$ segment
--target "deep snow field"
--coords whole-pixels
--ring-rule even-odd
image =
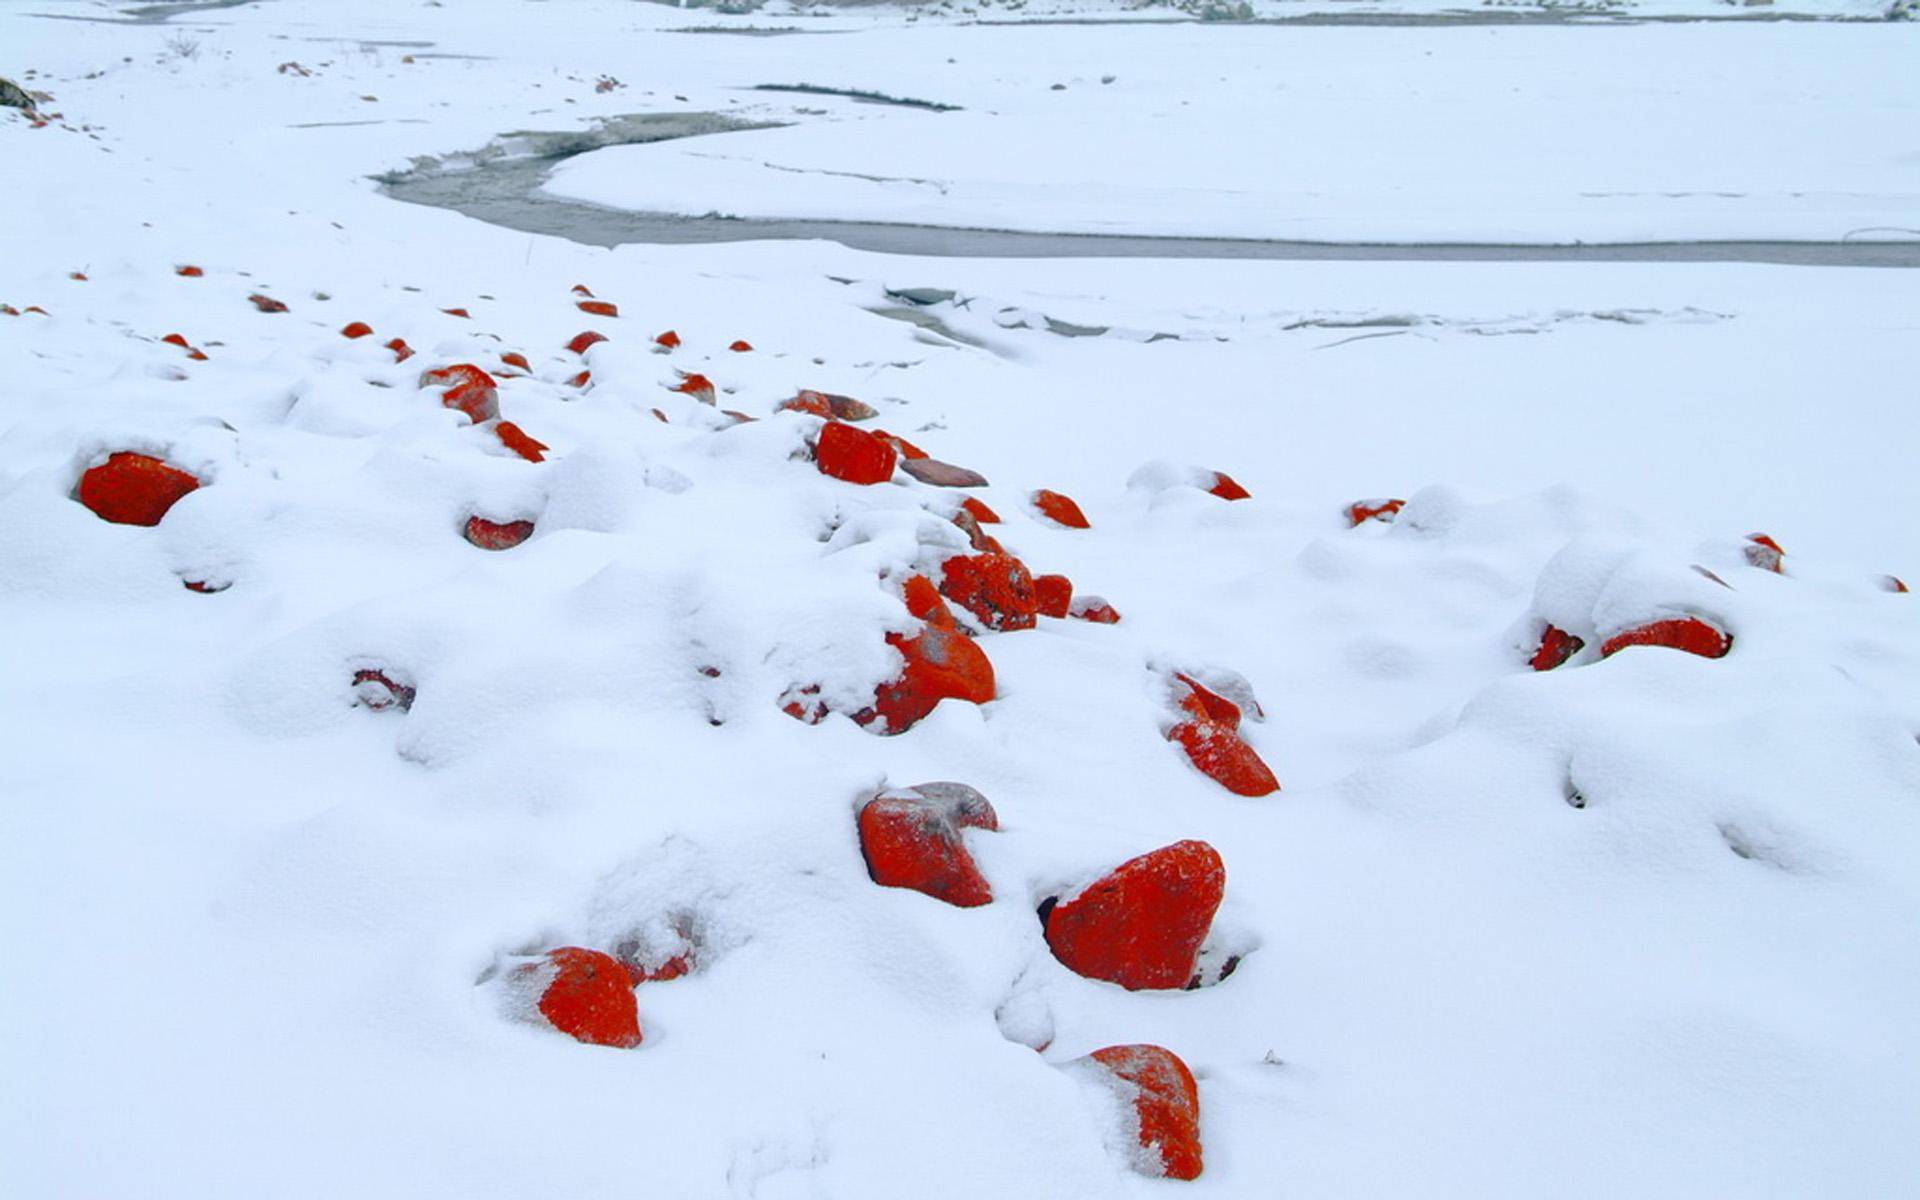
[[[626,113],[708,113],[788,127],[597,151],[561,164],[555,190],[660,211],[1373,241],[1913,237],[1920,208],[1920,24],[1664,24],[1580,27],[963,26],[896,9],[730,15],[636,3],[260,3],[136,21],[105,3],[0,3],[0,75],[47,94],[42,125],[1,109],[0,626],[8,630],[0,766],[0,1195],[90,1197],[1891,1197],[1920,1181],[1920,659],[1920,544],[1920,270],[1756,265],[911,258],[814,241],[591,248],[388,198],[373,177]],[[974,632],[996,680],[990,703],[948,699],[904,733],[854,720],[902,670],[906,582],[972,550],[952,514],[969,495],[1004,518],[981,533],[1121,615]],[[1193,990],[1132,990],[1074,973],[1052,951],[1037,912],[1131,858],[1189,838],[1215,847],[1227,874]],[[1000,826],[963,835],[993,902],[966,908],[870,879],[855,816],[881,790],[946,779],[979,789]],[[690,971],[637,984],[639,1046],[583,1045],[531,1009],[522,967],[566,945]],[[1192,1182],[1148,1178],[1127,1091],[1082,1056],[1138,1042],[1173,1050],[1196,1076],[1204,1171]],[[824,421],[777,407],[804,388],[859,398],[881,428],[991,481],[978,489],[829,478],[811,458]],[[1176,671],[1249,699],[1240,733],[1283,790],[1236,796],[1181,753]],[[153,527],[105,522],[74,498],[82,475],[117,451],[151,454],[201,481]],[[493,373],[502,416],[546,448],[530,462],[420,379],[457,362]],[[1603,642],[1648,623],[1696,618],[1733,638],[1724,657]],[[535,523],[524,544],[488,552],[461,537],[469,517]],[[798,83],[958,105],[942,112],[754,87]],[[1051,523],[1030,502],[1040,487],[1072,496],[1091,528]],[[1549,624],[1585,642],[1564,666],[1529,669]],[[1349,521],[1350,503],[1403,498],[1394,520]],[[404,711],[357,672],[417,688]]]

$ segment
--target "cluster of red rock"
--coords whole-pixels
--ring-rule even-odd
[[[1059,962],[1082,977],[1115,983],[1129,990],[1190,989],[1201,985],[1197,959],[1225,890],[1225,869],[1217,853],[1205,843],[1189,839],[1126,861],[1068,898],[1049,897],[1040,910],[1046,943]],[[994,893],[963,841],[963,829],[998,830],[998,817],[988,799],[964,784],[941,782],[884,790],[864,803],[856,819],[861,849],[874,883],[914,890],[960,908],[991,904]],[[1098,1050],[1068,1066],[1100,1070],[1123,1086],[1116,1088],[1130,1106],[1138,1150],[1133,1163],[1146,1174],[1190,1180],[1202,1173],[1198,1088],[1188,1067],[1172,1051],[1153,1045],[1123,1045]]]

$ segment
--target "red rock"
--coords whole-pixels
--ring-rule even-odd
[[[1191,676],[1183,673],[1174,673],[1173,684],[1177,707],[1199,721],[1212,722],[1237,733],[1242,719],[1241,710],[1236,704],[1208,688]]]
[[[971,613],[988,629],[1000,631],[1035,628],[1038,603],[1031,574],[1020,560],[1008,555],[990,553],[949,557],[941,565],[940,593]]]
[[[788,715],[809,725],[816,725],[825,720],[829,711],[824,701],[818,698],[820,690],[819,685],[808,685],[803,687],[790,687],[778,700],[781,710]]]
[[[1073,598],[1068,615],[1072,618],[1100,624],[1118,624],[1122,617],[1115,608],[1100,596],[1088,594]]]
[[[176,332],[163,336],[160,341],[185,349],[192,349],[191,345],[183,335]]]
[[[353,685],[357,701],[372,711],[382,711],[394,707],[408,712],[416,699],[417,689],[410,685],[398,682],[385,671],[377,669],[363,669],[354,672]]]
[[[595,331],[587,330],[576,335],[566,345],[566,349],[583,356],[587,349],[593,345],[608,340],[606,336]]]
[[[1134,1165],[1149,1176],[1183,1180],[1196,1179],[1204,1170],[1199,1127],[1199,1101],[1196,1081],[1182,1059],[1158,1045],[1138,1044],[1106,1047],[1088,1055],[1124,1083],[1123,1094],[1130,1094],[1139,1152]]]
[[[654,344],[658,347],[670,350],[681,345],[681,340],[678,334],[672,330],[668,330],[657,336],[654,340]]]
[[[571,290],[573,294],[580,296],[591,298],[593,296],[593,292],[583,284],[575,284]]]
[[[4,315],[16,317],[21,315],[20,310],[9,304],[0,303],[0,315]]]
[[[891,478],[896,465],[896,455],[891,445],[879,437],[838,421],[829,421],[822,429],[814,447],[817,466],[823,474],[857,484],[868,485],[883,483]]]
[[[955,699],[981,705],[995,697],[995,681],[990,661],[973,641],[956,630],[930,625],[912,639],[900,634],[887,634],[887,642],[901,652],[906,663],[900,677],[877,688],[873,708],[854,717],[862,725],[881,719],[885,733],[902,733],[930,713],[942,699]]]
[[[441,397],[442,405],[465,413],[475,425],[500,416],[496,380],[476,365],[462,363],[423,372],[419,382],[421,387],[445,386],[446,390]]]
[[[503,445],[528,461],[537,463],[544,461],[544,453],[548,447],[529,436],[514,423],[501,420],[495,428],[496,435]]]
[[[715,387],[712,381],[701,373],[683,373],[680,382],[670,390],[674,392],[689,395],[703,403],[711,405],[716,403]]]
[[[487,551],[503,551],[517,546],[529,539],[535,529],[535,523],[527,519],[508,522],[495,522],[476,515],[469,517],[462,534],[470,544]]]
[[[29,305],[23,311],[27,313],[33,313],[45,316],[50,315],[47,310],[38,305]]]
[[[903,460],[919,460],[929,458],[927,452],[905,439],[880,429],[875,429],[871,432],[891,443]]]
[[[901,466],[903,470],[920,482],[933,486],[957,488],[984,487],[989,485],[989,481],[978,472],[928,457],[922,455],[918,457],[904,456]]]
[[[820,394],[803,390],[795,396],[779,404],[775,411],[793,411],[828,419],[832,417],[831,407]]]
[[[257,310],[264,313],[283,313],[289,311],[288,306],[282,302],[260,293],[253,293],[247,299],[253,303]]]
[[[501,357],[502,363],[507,366],[511,366],[523,371],[530,373],[532,369],[529,361],[521,352],[505,352]]]
[[[157,525],[174,504],[202,485],[198,478],[148,455],[131,452],[115,452],[104,463],[87,470],[80,478],[76,494],[79,502],[107,522],[150,527]]]
[[[902,598],[910,614],[914,617],[936,627],[951,630],[958,629],[957,623],[946,603],[931,581],[921,574],[908,577],[902,589]]]
[[[582,370],[566,382],[569,386],[579,389],[584,389],[591,383],[592,375],[590,370]]]
[[[609,318],[615,318],[619,316],[617,306],[610,302],[589,299],[576,302],[577,309],[588,314],[601,316]]]
[[[729,345],[728,349],[733,352],[751,352],[754,348],[751,344],[744,340],[736,340]]]
[[[1091,528],[1089,523],[1077,504],[1068,496],[1046,489],[1039,489],[1032,494],[1031,501],[1035,508],[1044,516],[1057,524],[1070,528],[1082,529]]]
[[[963,508],[956,511],[950,519],[953,524],[967,534],[971,547],[976,551],[992,553],[1005,553],[995,538],[986,535],[970,512]]]
[[[181,265],[176,267],[176,275],[184,277],[191,277],[196,278],[204,276],[204,272],[202,268],[192,265]]]
[[[1549,624],[1543,634],[1540,644],[1530,661],[1531,668],[1537,672],[1550,670],[1563,664],[1585,646],[1584,640]]]
[[[963,825],[997,830],[997,819],[985,797],[963,785],[926,785],[949,790],[929,796],[919,788],[898,789],[880,794],[861,809],[857,823],[862,852],[875,884],[911,889],[959,907],[976,907],[992,902],[992,891],[968,851],[960,831]],[[972,804],[961,797],[970,793]]]
[[[471,315],[469,311],[463,307],[450,307],[441,310],[444,314],[466,319],[470,319]]]
[[[1056,574],[1038,576],[1034,578],[1034,592],[1039,615],[1057,618],[1066,618],[1070,610],[1072,598],[1072,583],[1067,576]]]
[[[1347,507],[1345,511],[1351,527],[1356,527],[1368,520],[1392,521],[1405,505],[1404,499],[1372,499],[1357,501]]]
[[[414,351],[403,339],[395,338],[385,344],[385,347],[394,353],[396,362],[403,362],[414,355]]]
[[[231,581],[223,581],[217,582],[205,580],[183,580],[183,585],[186,589],[199,594],[216,594],[224,591],[231,587]]]
[[[78,271],[72,271],[69,276],[70,279],[76,281],[88,281],[89,277],[85,273]]]
[[[363,322],[355,321],[343,327],[340,331],[342,337],[349,339],[357,339],[369,336],[373,333],[372,328]]]
[[[1630,646],[1656,646],[1676,649],[1707,658],[1720,658],[1729,652],[1733,638],[1728,634],[1697,617],[1660,620],[1624,631],[1604,640],[1600,654],[1604,658]]]
[[[1070,969],[1084,977],[1117,983],[1128,990],[1185,988],[1195,977],[1196,958],[1224,894],[1225,870],[1219,855],[1205,842],[1188,839],[1129,860],[1070,899],[1053,904],[1045,914],[1045,937],[1055,956]]]
[[[1223,472],[1214,472],[1214,484],[1207,489],[1210,494],[1229,501],[1235,501],[1251,498],[1251,494],[1233,479]]]
[[[1264,796],[1281,790],[1276,778],[1253,748],[1240,737],[1234,728],[1213,720],[1198,719],[1178,723],[1168,732],[1168,738],[1180,745],[1195,768],[1235,794],[1250,797]]]
[[[961,500],[961,508],[972,514],[975,520],[982,524],[1001,523],[1001,519],[988,505],[973,496]]]
[[[1783,572],[1783,563],[1784,551],[1774,539],[1763,533],[1755,533],[1748,536],[1743,552],[1749,565],[1778,574]]]
[[[662,423],[670,423],[669,419],[666,413],[660,409],[656,408],[649,411]]]
[[[516,970],[531,978],[550,967],[556,972],[539,997],[538,1010],[555,1029],[587,1044],[632,1048],[643,1042],[632,985],[623,966],[608,954],[576,947],[564,947],[547,952],[545,964],[525,964]]]
[[[736,410],[719,410],[723,415],[731,418],[734,425],[756,422],[760,419]]]
[[[1909,592],[1909,587],[1899,577],[1888,575],[1882,578],[1882,589],[1890,592],[1903,594]]]

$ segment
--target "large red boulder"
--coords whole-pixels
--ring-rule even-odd
[[[875,703],[866,723],[877,717],[883,720],[886,733],[901,733],[926,716],[943,699],[955,699],[981,705],[992,700],[996,695],[993,667],[985,654],[968,636],[953,630],[930,626],[913,638],[889,633],[886,641],[902,653],[906,663],[900,676],[876,689]]]
[[[1068,576],[1057,574],[1035,576],[1034,589],[1038,614],[1056,618],[1066,618],[1070,612],[1073,596],[1073,586]]]
[[[987,799],[969,786],[951,783],[936,783],[885,791],[862,807],[857,821],[862,851],[871,878],[879,885],[912,889],[959,907],[976,907],[992,901],[992,890],[974,862],[959,832],[966,827],[997,830],[997,817]]]
[[[1608,657],[1630,646],[1653,646],[1671,648],[1707,658],[1719,658],[1727,654],[1732,644],[1732,636],[1696,616],[1660,620],[1626,630],[1606,639],[1601,646],[1601,657]]]
[[[1054,904],[1045,913],[1045,937],[1055,956],[1070,969],[1084,977],[1114,982],[1129,990],[1185,988],[1196,978],[1196,959],[1224,893],[1225,871],[1219,855],[1207,843],[1188,839],[1129,860],[1070,899]]]
[[[891,479],[896,465],[896,451],[886,440],[837,420],[828,422],[822,429],[815,446],[815,457],[818,468],[823,474],[857,484],[868,485],[883,483]]]
[[[144,526],[156,526],[174,504],[201,485],[198,478],[148,455],[131,452],[118,452],[110,455],[107,462],[83,472],[76,493],[77,499],[102,519],[114,523]]]
[[[1242,718],[1242,712],[1239,706],[1207,687],[1190,675],[1176,672],[1173,677],[1172,688],[1176,707],[1196,720],[1215,722],[1232,731],[1238,731]]]
[[[626,967],[607,953],[576,947],[563,947],[548,952],[543,962],[526,964],[516,969],[524,981],[537,983],[548,970],[553,973],[537,1000],[538,1011],[552,1027],[584,1043],[632,1049],[643,1041],[632,983]]]
[[[1039,607],[1034,578],[1018,558],[1006,554],[984,553],[949,557],[941,566],[940,593],[980,619],[988,629],[1002,631],[1034,628]]]
[[[1188,1067],[1178,1056],[1158,1045],[1138,1044],[1107,1047],[1093,1052],[1087,1058],[1106,1070],[1121,1085],[1117,1090],[1130,1103],[1133,1131],[1138,1142],[1132,1165],[1148,1176],[1184,1180],[1196,1179],[1203,1171],[1197,1083]]]

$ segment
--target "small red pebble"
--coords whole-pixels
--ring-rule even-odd
[[[257,310],[263,313],[283,313],[289,311],[288,306],[284,303],[260,293],[249,294],[248,300],[253,303]]]
[[[487,372],[471,364],[455,364],[444,368],[428,370],[420,377],[420,387],[443,386],[448,388],[441,398],[443,405],[464,412],[476,425],[500,416],[496,381]]]
[[[820,393],[803,390],[794,397],[782,402],[777,406],[776,411],[793,411],[828,419],[832,417],[831,407]]]
[[[961,501],[960,507],[972,514],[976,521],[982,524],[1001,523],[1001,518],[988,506],[977,498],[969,497]]]
[[[591,298],[593,296],[593,292],[583,284],[575,284],[571,290],[573,294],[580,296]]]
[[[1073,598],[1068,615],[1072,618],[1100,624],[1118,624],[1122,617],[1115,608],[1103,598],[1096,595],[1089,594]]]
[[[183,277],[191,277],[196,278],[204,276],[204,270],[198,266],[192,265],[181,265],[176,267],[176,275]]]
[[[1732,644],[1732,636],[1698,618],[1690,617],[1660,620],[1624,631],[1604,640],[1600,654],[1604,658],[1630,646],[1656,646],[1676,649],[1707,658],[1719,658],[1727,654]]]
[[[500,359],[504,365],[511,366],[531,374],[531,364],[522,353],[509,351],[503,354]]]
[[[1563,664],[1585,646],[1584,640],[1549,624],[1543,634],[1540,644],[1530,661],[1531,668],[1537,672],[1551,670]]]
[[[496,435],[503,445],[528,461],[538,463],[544,461],[544,452],[550,448],[528,435],[514,423],[502,420],[495,428]]]
[[[1069,614],[1072,598],[1072,583],[1067,576],[1056,574],[1038,576],[1034,577],[1034,590],[1038,614],[1054,618],[1066,618]]]
[[[901,734],[932,711],[942,699],[957,699],[978,705],[995,699],[995,678],[990,661],[972,640],[952,629],[931,624],[915,637],[889,633],[886,641],[900,651],[906,663],[900,677],[876,688],[874,707],[855,717],[860,724],[871,724],[876,718],[884,721],[883,733]]]
[[[21,315],[20,310],[9,304],[0,303],[0,314],[17,317]]]
[[[619,314],[616,305],[610,302],[590,299],[576,302],[576,308],[588,314],[612,318],[617,318]]]
[[[81,476],[76,495],[80,503],[108,522],[149,527],[157,525],[176,502],[202,485],[198,478],[148,455],[131,452],[115,452],[102,464],[89,469]]]
[[[44,308],[38,305],[29,305],[23,311],[29,313],[34,313],[45,316],[51,315]]]
[[[627,971],[617,960],[602,952],[575,947],[564,947],[547,952],[545,964],[527,964],[517,969],[522,975],[533,976],[551,967],[556,972],[538,1000],[538,1010],[555,1029],[587,1044],[629,1048],[640,1045],[643,1039],[639,1025],[637,1004]]]
[[[906,439],[880,429],[870,431],[889,442],[903,460],[924,460],[930,457],[925,451]]]
[[[1168,739],[1179,744],[1194,767],[1235,794],[1248,797],[1265,796],[1281,790],[1277,779],[1255,750],[1242,739],[1233,727],[1211,720],[1193,720],[1178,723],[1168,732]]]
[[[191,345],[183,335],[176,332],[163,336],[160,340],[165,343],[186,349],[192,349]]]
[[[992,902],[992,891],[966,847],[960,831],[964,826],[997,831],[997,818],[987,798],[966,785],[943,783],[885,791],[861,808],[857,823],[862,853],[873,881],[882,886],[912,889],[958,907],[976,907]]]
[[[1883,577],[1882,582],[1883,589],[1890,592],[1903,594],[1909,592],[1909,587],[1898,576],[1888,575]]]
[[[414,351],[403,339],[395,338],[385,344],[385,348],[394,353],[396,362],[403,362],[414,355]]]
[[[1115,982],[1128,990],[1185,988],[1196,977],[1196,958],[1224,894],[1225,870],[1218,853],[1204,841],[1186,840],[1155,850],[1125,862],[1069,900],[1052,904],[1044,914],[1045,937],[1056,958],[1082,977]]]
[[[1778,574],[1783,572],[1784,551],[1774,539],[1763,533],[1749,534],[1744,550],[1745,559],[1751,566]]]
[[[470,319],[472,314],[464,307],[453,307],[440,310],[447,315]]]
[[[353,682],[356,700],[371,711],[382,711],[396,706],[404,712],[410,710],[416,698],[417,688],[396,681],[385,672],[377,669],[362,669],[355,672]]]
[[[1210,494],[1228,501],[1242,500],[1251,498],[1251,494],[1233,479],[1223,472],[1214,472],[1214,484],[1207,489]]]
[[[78,271],[70,272],[69,279],[76,281],[88,281],[88,277],[85,273]]]
[[[670,423],[668,417],[665,412],[655,407],[651,412],[661,423]]]
[[[357,339],[369,336],[373,333],[372,328],[363,322],[355,321],[343,327],[340,331],[341,336],[350,339]]]
[[[1122,1093],[1131,1103],[1138,1147],[1133,1166],[1148,1176],[1190,1181],[1202,1174],[1203,1160],[1199,1126],[1199,1102],[1197,1084],[1189,1068],[1177,1055],[1157,1045],[1138,1044],[1106,1047],[1088,1055],[1123,1083]]]
[[[183,585],[186,589],[199,594],[216,594],[224,591],[231,587],[231,582],[217,582],[201,580],[183,580]]]
[[[950,556],[941,565],[940,593],[971,613],[990,630],[1007,631],[1035,628],[1038,607],[1033,578],[1024,563],[1008,554],[988,554]]]
[[[464,527],[463,536],[470,544],[487,551],[502,551],[516,547],[530,538],[535,529],[535,523],[527,519],[509,522],[494,522],[477,515],[470,517]]]
[[[814,447],[817,466],[821,473],[856,484],[869,485],[883,483],[891,479],[896,465],[896,451],[883,439],[839,421],[829,421],[822,429]]]
[[[654,344],[658,347],[671,350],[681,345],[681,340],[678,334],[671,329],[657,336],[654,340]]]
[[[728,349],[733,352],[750,352],[755,348],[745,340],[736,340],[729,345]]]
[[[675,392],[692,396],[708,404],[713,404],[715,399],[715,387],[712,381],[701,373],[683,373],[680,382],[669,390]]]
[[[578,334],[567,343],[565,348],[582,356],[590,346],[609,340],[606,336],[595,331],[589,330]]]
[[[1390,523],[1403,508],[1406,502],[1401,499],[1382,498],[1357,501],[1347,507],[1345,512],[1351,527],[1356,527],[1369,520],[1377,520]]]
[[[1035,490],[1031,497],[1032,504],[1042,515],[1057,524],[1070,528],[1082,529],[1091,528],[1089,523],[1077,504],[1068,496],[1046,489]]]
[[[590,370],[583,370],[567,381],[568,385],[575,388],[584,389],[591,383],[592,375]]]
[[[1177,707],[1198,720],[1213,722],[1231,731],[1238,731],[1242,718],[1242,712],[1238,706],[1205,686],[1191,676],[1176,672],[1173,678]]]

